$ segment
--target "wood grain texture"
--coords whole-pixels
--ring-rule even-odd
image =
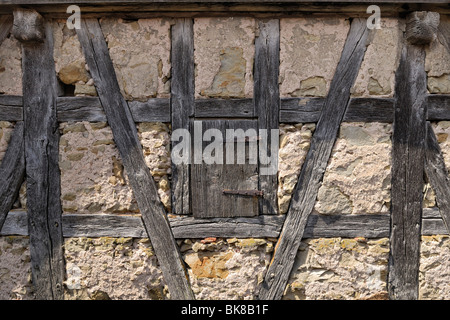
[[[270,155],[278,159],[278,152],[279,138],[277,134],[276,141],[272,141],[270,131],[278,129],[279,125],[280,95],[278,82],[279,76],[280,54],[280,26],[278,18],[269,20],[258,20],[257,23],[259,33],[255,40],[254,82],[254,97],[255,115],[258,119],[258,129],[267,130],[268,134],[266,139],[259,141],[259,150],[265,150],[268,154],[272,152],[272,145],[274,145],[276,150],[276,155]],[[278,164],[263,164],[260,156],[259,167],[259,190],[263,191],[264,195],[260,200],[260,210],[261,214],[276,214],[278,211],[277,201],[278,179],[277,173],[278,169]],[[263,168],[272,165],[274,166],[273,174],[261,174]]]
[[[392,178],[391,199],[391,226],[388,289],[390,298],[395,300],[412,299],[418,299],[421,218],[422,212],[424,162],[425,158],[426,122],[426,91],[427,77],[424,69],[425,57],[424,47],[405,44],[402,52],[399,66],[396,73],[395,100],[395,112],[393,129],[392,164],[391,174]]]
[[[1,15],[0,18],[0,46],[3,42],[8,36],[9,35],[13,25],[13,16],[11,15]]]
[[[56,75],[53,57],[53,44],[51,24],[47,22],[45,26],[45,38],[44,42],[37,44],[22,43],[23,89],[23,104],[25,133],[24,137],[26,168],[28,223],[30,235],[30,249],[32,278],[35,294],[38,299],[48,299],[63,300],[63,284],[65,273],[61,216],[62,210],[60,200],[60,174],[58,162],[59,152],[59,133],[56,112]]]
[[[195,118],[255,118],[254,105],[252,99],[198,99],[194,101],[195,107]]]
[[[22,96],[0,95],[0,121],[23,121],[23,103]]]
[[[450,20],[448,17],[447,19],[441,18],[440,25],[439,23],[437,35],[439,40],[446,48],[449,54],[450,54]]]
[[[24,127],[23,122],[17,122],[13,131],[11,139],[8,145],[8,148],[3,158],[0,163],[0,230],[1,230],[7,216],[17,198],[19,190],[23,181],[25,172],[24,141],[23,132],[24,134]]]
[[[170,3],[182,3],[187,4],[193,1],[189,0],[127,0],[123,1],[115,0],[82,0],[81,3],[93,5],[118,4],[124,4],[128,3],[135,4],[147,4]],[[71,4],[72,0],[2,0],[2,4],[28,5],[37,4],[51,4],[55,5],[60,4]],[[377,3],[447,3],[446,0],[398,0],[396,1],[392,0],[381,0]],[[274,0],[249,0],[245,1],[241,0],[230,0],[229,3],[272,3]],[[317,3],[323,2],[336,3],[354,3],[354,0],[316,0]],[[284,0],[276,2],[280,3],[305,3],[312,2],[309,0]],[[222,3],[222,0],[197,0],[196,3]],[[359,2],[366,2],[365,0]]]
[[[432,94],[428,95],[427,102],[427,120],[431,121],[435,121],[450,120],[450,95],[444,95]]]
[[[172,233],[165,211],[158,194],[156,185],[144,160],[142,147],[138,138],[136,127],[127,103],[121,93],[105,39],[97,19],[87,19],[82,21],[82,27],[76,31],[96,86],[98,94],[110,126],[126,172],[142,215],[143,223],[154,248],[172,299],[194,299],[187,273],[178,248]]]
[[[448,232],[450,233],[450,183],[448,173],[442,153],[436,136],[430,123],[428,121],[427,126],[426,146],[425,157],[426,160],[425,165],[425,172],[436,194],[436,200],[444,223]]]
[[[135,122],[162,122],[171,123],[170,104],[169,99],[159,98],[152,98],[145,102],[136,101],[132,101],[128,102],[131,113]]]
[[[343,122],[375,122],[392,123],[394,116],[394,98],[374,98],[352,98],[344,116]],[[252,99],[199,99],[194,101],[196,118],[225,118],[250,119],[255,118]],[[86,121],[91,122],[106,121],[106,117],[98,97],[57,97],[57,113],[59,122],[78,121]],[[321,110],[324,102],[324,98],[281,98],[280,123],[316,123],[319,119]],[[133,101],[128,101],[131,113],[135,122],[170,122],[170,99],[154,98],[145,102]],[[428,101],[427,120],[432,121],[450,120],[450,95],[444,94],[429,94]],[[0,120],[7,121],[23,121],[23,105],[21,96],[0,95]]]
[[[99,98],[97,97],[57,97],[58,121],[62,122],[75,121],[104,122],[108,120],[107,119]],[[157,98],[153,98],[145,102],[135,101],[129,101],[128,104],[133,118],[136,123],[143,122],[170,122],[170,108],[169,99]]]
[[[377,122],[392,123],[394,116],[394,99],[388,98],[352,98],[346,111],[343,121],[346,122]],[[318,121],[325,99],[323,98],[283,98],[281,102],[280,119],[280,123],[313,123]]]
[[[171,55],[172,67],[171,90],[171,108],[172,130],[183,129],[189,130],[190,126],[190,118],[194,116],[194,80],[195,76],[194,69],[194,44],[193,23],[193,19],[178,19],[171,29],[172,43]],[[178,164],[172,163],[172,208],[175,214],[188,214],[191,208],[190,197],[190,165],[187,163]]]
[[[255,138],[252,142],[220,143],[218,148],[215,152],[219,153],[219,147],[222,153],[220,159],[214,163],[207,163],[205,159],[200,163],[191,164],[192,210],[195,218],[219,217],[254,216],[259,214],[259,199],[254,197],[224,194],[223,190],[258,190],[258,167],[256,159],[257,153],[257,141]],[[242,129],[244,133],[249,132],[249,139],[254,138],[257,133],[258,125],[256,120],[205,120],[196,122],[196,124],[201,124],[202,128],[201,134],[204,136],[206,131],[211,129],[220,131],[222,141],[226,142],[227,130],[235,130]],[[255,163],[249,163],[249,144],[253,144],[254,155]],[[228,145],[234,145],[233,159],[228,160],[227,155],[227,151]],[[211,142],[203,141],[201,152],[209,155],[206,149]],[[245,152],[244,164],[238,164],[237,156],[243,156]],[[229,164],[232,160],[234,164]]]
[[[342,120],[350,99],[350,91],[356,78],[368,44],[369,32],[364,19],[354,19],[351,23],[350,29],[334,76],[330,86],[329,94],[325,100],[323,109],[311,142],[311,145],[303,165],[291,202],[283,228],[276,246],[273,258],[259,292],[259,299],[281,299],[291,272],[300,243],[310,214],[313,208],[320,185]]]
[[[57,116],[59,122],[74,122],[78,121],[101,122],[106,122],[107,120],[106,116],[99,98],[97,97],[57,97]]]
[[[196,219],[191,216],[173,216],[169,218],[170,223],[175,239],[201,239],[209,237],[238,238],[275,238],[279,235],[285,219],[285,215],[262,215],[257,217],[221,218]],[[360,237],[376,239],[389,236],[389,222],[390,218],[388,214],[344,215],[321,215],[311,214],[308,219],[303,238],[311,238],[338,237],[347,238]],[[132,215],[96,214],[63,214],[63,234],[64,238],[77,237],[121,237],[148,238],[140,216]],[[26,211],[13,211],[8,214],[3,228],[0,232],[0,236],[19,235],[28,236],[27,217]],[[424,209],[424,216],[422,220],[422,235],[448,235],[445,225],[437,208]]]

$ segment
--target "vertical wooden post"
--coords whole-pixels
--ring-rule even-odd
[[[65,272],[63,252],[63,242],[61,218],[60,187],[60,174],[58,162],[59,150],[59,133],[56,112],[56,75],[53,56],[53,45],[51,25],[45,22],[41,15],[33,10],[16,9],[14,13],[14,24],[12,32],[17,39],[22,42],[23,60],[23,93],[24,123],[25,131],[24,135],[26,170],[28,215],[28,226],[30,237],[30,250],[33,283],[37,299],[63,299],[63,283]]]
[[[254,94],[255,114],[258,118],[258,128],[267,130],[267,144],[264,146],[268,151],[262,151],[272,158],[278,160],[278,136],[276,137],[277,141],[271,141],[271,129],[279,129],[279,118],[280,100],[278,80],[279,74],[280,45],[279,42],[280,37],[279,20],[274,19],[266,21],[258,20],[259,34],[255,41],[255,59],[254,82]],[[272,163],[268,165],[260,164],[260,174],[259,178],[260,186],[260,190],[265,193],[260,203],[260,210],[262,214],[277,214],[277,185],[278,187],[277,165]],[[261,169],[270,165],[274,166],[273,170],[268,170],[267,174],[261,174]],[[275,155],[270,154],[274,143],[277,154]],[[262,147],[260,139],[260,148]]]
[[[194,55],[193,20],[189,18],[177,19],[176,24],[172,26],[172,41],[171,62],[172,66],[171,97],[170,99],[171,105],[172,130],[181,129],[190,130],[190,118],[194,116]],[[190,213],[190,164],[172,164],[172,208],[174,213],[179,214],[186,214]]]
[[[407,42],[403,48],[399,67],[396,73],[395,100],[395,110],[393,134],[392,161],[392,191],[390,253],[388,283],[388,290],[391,299],[418,299],[418,292],[422,206],[426,132],[426,125],[427,77],[424,69],[425,59],[425,50],[423,46],[433,40],[436,34],[431,31],[437,27],[435,13],[414,12],[407,17],[406,40]]]

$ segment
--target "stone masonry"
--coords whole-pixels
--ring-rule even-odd
[[[390,214],[392,125],[381,123],[342,123],[314,208],[314,214]],[[146,239],[100,237],[96,238],[66,238],[64,244],[66,268],[65,299],[166,299],[170,297],[150,241]],[[64,213],[95,214],[140,214],[108,123],[66,122],[60,124],[61,201]],[[387,263],[389,252],[389,238],[369,239],[358,237],[303,239],[283,299],[387,299]],[[254,18],[240,17],[198,18],[194,19],[195,98],[199,99],[214,98],[253,98],[253,78],[254,42],[259,32]],[[197,299],[254,299],[271,259],[277,239],[206,238],[177,240]],[[281,97],[326,97],[349,29],[349,21],[343,17],[303,17],[280,18],[280,71],[279,80]],[[150,98],[170,98],[171,51],[170,28],[174,21],[170,19],[143,19],[133,20],[106,18],[101,21],[121,90],[126,99],[144,101]],[[395,19],[382,19],[382,29],[377,30],[369,46],[352,92],[353,97],[392,97],[404,26]],[[62,89],[76,96],[97,96],[96,90],[75,32],[66,28],[64,20],[54,20],[53,25],[55,68]],[[315,130],[315,123],[280,124],[278,207],[280,214],[287,214],[291,197]],[[0,236],[0,299],[33,299],[27,236]],[[450,237],[445,235],[422,236],[420,268],[420,299],[450,299]],[[146,162],[157,184],[159,196],[167,211],[171,212],[171,195],[170,123],[137,123],[137,128]],[[22,95],[21,49],[18,42],[10,35],[0,46],[0,94]],[[427,49],[426,67],[429,94],[450,93],[450,56],[438,38]],[[446,163],[450,169],[450,121],[432,123]],[[7,149],[14,123],[0,120],[0,163]],[[424,189],[424,207],[436,207],[436,198],[428,183]],[[26,209],[26,189],[24,183],[14,209]]]

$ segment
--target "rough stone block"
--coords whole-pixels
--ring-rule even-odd
[[[283,97],[316,96],[322,97],[326,96],[344,45],[349,28],[349,22],[342,18],[336,18],[322,19],[306,17],[300,18],[286,18],[280,19],[280,95]]]
[[[253,68],[255,29],[255,21],[251,18],[232,17],[230,18],[198,18],[194,20],[194,58],[196,67],[195,74],[195,94],[197,98],[204,97],[237,98],[252,98],[253,92]]]

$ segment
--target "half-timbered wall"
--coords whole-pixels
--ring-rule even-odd
[[[60,14],[42,13],[44,36],[37,44],[21,38],[12,27],[12,14],[0,16],[0,299],[450,299],[449,181],[450,145],[450,17],[441,13],[440,24],[429,44],[416,44],[407,31],[414,16],[402,14],[382,18],[381,30],[369,30],[362,14],[278,15],[260,17],[249,14],[210,16],[169,17],[166,11],[164,17],[88,16],[80,30],[69,30]],[[230,202],[205,194],[214,191],[214,183],[240,178],[236,175],[215,179],[221,169],[190,165],[175,165],[171,163],[172,131],[179,128],[192,129],[195,119],[215,128],[240,125],[264,129],[279,129],[278,173],[273,176],[260,176],[244,185],[263,194],[234,202],[233,212],[226,212]],[[242,168],[242,175],[253,178],[261,163]],[[214,217],[216,203],[225,203]],[[214,176],[206,185],[199,178]],[[196,212],[197,208],[208,208],[207,212]]]

